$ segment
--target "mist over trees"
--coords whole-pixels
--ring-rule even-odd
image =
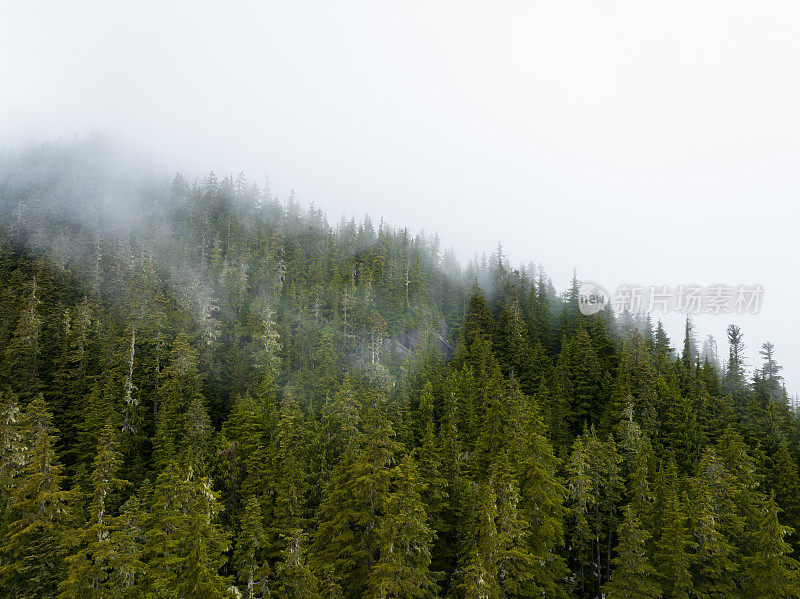
[[[623,598],[800,597],[800,477],[800,423],[783,384],[778,348],[766,342],[753,372],[742,361],[748,333],[731,324],[725,349],[709,338],[699,343],[688,320],[684,339],[670,340],[659,322],[608,309],[587,317],[578,310],[578,278],[560,293],[540,266],[512,267],[499,249],[462,267],[436,238],[364,219],[328,223],[320,208],[302,208],[295,197],[276,198],[239,176],[188,181],[180,175],[164,178],[147,165],[135,169],[103,141],[91,140],[0,156],[0,590],[12,597],[457,598],[594,597]]]

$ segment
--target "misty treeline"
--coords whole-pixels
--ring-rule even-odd
[[[346,219],[331,227],[319,210],[272,197],[241,177],[161,180],[148,170],[118,177],[104,145],[91,141],[4,155],[0,175],[0,588],[4,597],[120,598],[124,597],[457,598],[565,597],[770,598],[800,596],[798,561],[800,423],[788,400],[772,345],[765,344],[753,371],[743,363],[744,334],[729,326],[727,360],[698,350],[688,321],[685,339],[672,342],[659,323],[606,310],[589,318],[578,311],[577,281],[560,294],[540,268],[512,269],[500,251],[461,268],[433,237]]]

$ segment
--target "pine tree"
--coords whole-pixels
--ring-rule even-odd
[[[605,595],[608,599],[659,599],[662,595],[662,590],[655,581],[657,573],[647,557],[646,544],[650,536],[642,527],[638,517],[633,507],[629,505],[625,510],[624,518],[619,528],[619,543],[616,550],[618,555],[613,559],[614,568],[610,580],[603,588]]]
[[[43,397],[40,393],[26,408],[22,424],[26,446],[25,463],[18,486],[11,491],[4,517],[0,553],[3,557],[0,567],[1,587],[21,598],[35,598],[52,595],[63,573],[63,557],[70,493],[62,488],[65,478],[55,452],[55,430],[52,425],[52,417]]]
[[[13,489],[18,486],[27,459],[25,442],[23,435],[20,409],[16,398],[10,394],[4,395],[0,392],[0,518],[2,518]]]
[[[727,513],[735,515],[735,508],[724,487],[730,476],[713,449],[709,448],[704,454],[695,483],[693,525],[693,548],[692,561],[694,594],[703,599],[720,599],[736,596],[736,586],[735,577],[739,567],[735,560],[736,549],[727,537],[723,528],[724,517]]]
[[[280,560],[276,566],[276,575],[275,586],[278,596],[287,599],[318,599],[322,597],[319,588],[319,581],[306,563],[304,547],[308,538],[300,529],[296,529],[284,538],[282,544],[284,548]]]
[[[59,584],[60,597],[64,599],[78,598],[105,597],[110,591],[108,582],[116,560],[116,550],[110,538],[115,528],[115,521],[110,512],[110,502],[114,492],[126,486],[126,481],[117,478],[122,462],[122,457],[118,450],[118,438],[113,421],[108,421],[103,429],[99,440],[91,477],[93,493],[89,513],[89,522],[79,534],[80,540],[79,549],[67,558],[68,570],[66,578]]]
[[[428,524],[424,504],[421,497],[421,483],[418,478],[414,463],[410,456],[406,456],[395,469],[392,491],[386,500],[386,512],[376,530],[379,558],[370,573],[368,596],[378,599],[388,598],[409,599],[433,596],[436,590],[436,585],[429,568],[431,559],[430,549],[434,533]]]
[[[252,496],[247,502],[238,533],[234,545],[233,563],[237,570],[238,578],[245,586],[247,599],[254,599],[258,596],[266,595],[267,579],[269,568],[264,558],[264,547],[266,538],[262,523],[263,516],[258,498]]]
[[[753,555],[744,560],[743,574],[745,579],[744,588],[747,597],[754,599],[766,599],[792,597],[800,597],[800,563],[791,556],[792,548],[784,539],[793,529],[781,525],[778,519],[778,509],[773,496],[764,505],[762,518],[758,524],[757,540]]]
[[[346,597],[361,597],[366,590],[370,572],[379,553],[379,542],[376,532],[385,514],[393,477],[393,468],[401,447],[394,439],[394,432],[381,406],[371,406],[371,413],[365,419],[365,428],[358,453],[351,456],[346,455],[338,466],[318,511],[319,524],[314,541],[314,563],[320,569],[329,564],[333,567],[335,576],[340,580]]]
[[[660,534],[655,543],[653,563],[658,572],[665,599],[688,599],[692,588],[689,549],[690,540],[687,526],[685,508],[686,498],[679,496],[676,467],[674,460],[670,460],[662,474],[661,483],[656,489],[659,500],[657,520]]]

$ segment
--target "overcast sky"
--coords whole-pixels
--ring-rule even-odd
[[[512,262],[541,262],[560,288],[566,285],[573,270],[611,290],[623,283],[662,285],[762,284],[766,293],[758,316],[706,316],[696,319],[699,338],[712,332],[724,350],[724,329],[731,320],[742,324],[753,364],[761,342],[772,339],[792,392],[800,391],[800,340],[796,235],[800,221],[800,7],[794,2],[745,1],[425,2],[73,2],[4,1],[0,21],[0,146],[84,136],[94,128],[142,147],[159,163],[192,176],[214,169],[220,176],[244,170],[253,181],[269,177],[279,195],[295,189],[301,201],[322,207],[334,222],[343,214],[383,218],[391,224],[437,232],[463,259],[502,242]],[[680,347],[682,315],[667,318],[674,343]]]

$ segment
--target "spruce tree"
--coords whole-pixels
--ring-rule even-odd
[[[171,355],[171,363],[161,374],[161,382],[158,388],[158,397],[155,436],[153,441],[155,464],[162,469],[173,459],[177,458],[184,447],[183,438],[190,430],[198,433],[197,442],[203,437],[202,429],[206,427],[198,407],[203,405],[201,382],[197,364],[197,353],[188,336],[182,333],[175,339]],[[186,415],[191,406],[193,418],[187,422]],[[198,456],[186,456],[190,461]]]
[[[306,433],[303,426],[303,413],[291,393],[287,393],[281,404],[276,434],[275,455],[273,459],[273,489],[274,503],[268,535],[268,554],[272,559],[282,553],[287,539],[291,537],[297,529],[302,530],[305,525],[305,514],[308,491],[307,467],[303,453],[306,443]]]
[[[176,589],[179,596],[188,599],[216,599],[228,596],[229,581],[218,573],[225,561],[225,553],[229,547],[226,533],[216,524],[215,519],[219,510],[218,496],[212,489],[211,480],[207,478],[198,478],[193,481],[192,500],[188,506],[180,556],[182,561],[179,582]]]
[[[147,565],[143,560],[143,554],[145,539],[146,514],[143,503],[138,496],[133,495],[122,505],[119,516],[115,519],[113,529],[109,538],[113,550],[111,562],[112,569],[107,586],[115,599],[125,599],[140,596],[141,589],[140,584],[145,578],[147,573]],[[147,496],[149,487],[145,486],[141,495]]]
[[[264,548],[266,537],[262,522],[262,511],[258,498],[252,496],[247,502],[235,542],[232,562],[238,572],[238,580],[245,585],[245,598],[252,599],[267,594],[267,577],[270,571],[264,556]]]
[[[498,579],[497,557],[495,553],[495,541],[497,534],[496,520],[497,516],[496,496],[490,482],[486,481],[475,490],[474,505],[472,509],[473,525],[465,539],[464,550],[459,566],[459,573],[454,588],[456,597],[477,597],[483,599],[498,599],[501,595],[501,589]]]
[[[300,529],[296,529],[282,539],[283,550],[279,561],[276,566],[276,577],[274,585],[278,596],[287,599],[320,599],[322,596],[319,590],[319,581],[306,563],[305,554],[305,545],[308,537]]]
[[[346,597],[361,597],[366,590],[370,572],[379,554],[379,540],[376,532],[385,513],[394,474],[393,469],[401,447],[394,439],[394,431],[381,405],[370,406],[371,413],[365,419],[365,429],[360,441],[360,450],[355,455],[346,455],[335,471],[318,511],[319,522],[314,541],[314,563],[320,569],[327,565],[332,565],[335,576],[340,580]]]
[[[25,442],[22,429],[22,415],[17,400],[13,395],[0,393],[0,519],[2,518],[12,490],[18,486],[27,459]]]
[[[41,389],[42,384],[39,371],[41,344],[42,319],[39,313],[42,302],[40,297],[41,293],[40,286],[35,275],[29,285],[29,290],[24,300],[17,320],[17,324],[10,342],[4,349],[5,357],[1,374],[3,385],[11,390],[24,402],[34,397]]]
[[[752,556],[745,558],[743,572],[746,597],[757,599],[800,597],[800,563],[791,556],[792,548],[785,540],[786,536],[792,532],[791,528],[781,525],[778,518],[778,509],[773,495],[764,503],[761,520],[757,524],[756,544]]]
[[[64,547],[72,541],[66,538],[66,529],[71,493],[63,488],[65,478],[55,450],[56,431],[52,425],[52,417],[43,397],[40,393],[28,405],[23,416],[22,429],[26,445],[25,460],[18,486],[11,489],[2,526],[0,578],[1,586],[16,597],[35,598],[53,595],[64,571]]]
[[[523,410],[523,438],[520,455],[519,472],[520,511],[527,528],[525,543],[533,558],[531,570],[531,585],[546,596],[556,597],[562,594],[563,580],[567,573],[566,564],[558,549],[564,543],[564,520],[566,516],[565,501],[567,490],[558,474],[561,465],[546,435],[546,431],[537,402],[528,399]]]
[[[385,514],[376,530],[379,558],[370,573],[368,596],[379,598],[400,598],[409,599],[433,596],[437,588],[430,570],[431,548],[434,532],[430,527],[421,494],[422,485],[411,457],[407,456],[395,467],[392,493],[387,497]]]
[[[78,550],[67,558],[68,571],[66,577],[59,585],[60,597],[64,599],[79,598],[104,597],[110,593],[109,579],[115,565],[117,549],[111,539],[116,523],[111,513],[112,501],[114,492],[126,486],[128,482],[117,478],[122,462],[122,457],[118,450],[118,437],[114,423],[109,420],[103,429],[99,440],[91,477],[93,495],[90,506],[88,523],[79,534],[80,542]]]
[[[659,599],[662,595],[662,591],[656,580],[657,571],[649,561],[646,550],[646,545],[650,535],[642,527],[638,517],[633,507],[629,505],[625,509],[624,518],[619,528],[619,543],[616,549],[617,555],[613,560],[614,567],[610,580],[603,588],[605,595],[608,599]]]
[[[676,467],[673,459],[667,463],[666,471],[662,472],[661,483],[656,489],[659,500],[656,519],[660,533],[654,544],[653,564],[658,572],[665,599],[688,599],[692,588],[689,548],[690,540],[685,509],[686,497],[679,495]]]
[[[203,477],[194,477],[190,467],[188,471],[179,468],[175,461],[171,461],[157,479],[153,495],[144,556],[148,564],[147,590],[155,597],[184,597],[188,599],[220,598],[225,596],[229,585],[227,580],[219,574],[219,570],[225,560],[224,553],[229,548],[226,535],[215,521],[220,508],[217,495],[212,489],[210,479]]]
[[[739,567],[736,558],[736,549],[727,536],[724,524],[726,517],[735,516],[735,507],[725,488],[730,475],[713,450],[709,449],[704,453],[695,482],[693,502],[692,533],[693,540],[692,563],[694,594],[703,599],[720,599],[735,596],[737,591],[736,578]]]

